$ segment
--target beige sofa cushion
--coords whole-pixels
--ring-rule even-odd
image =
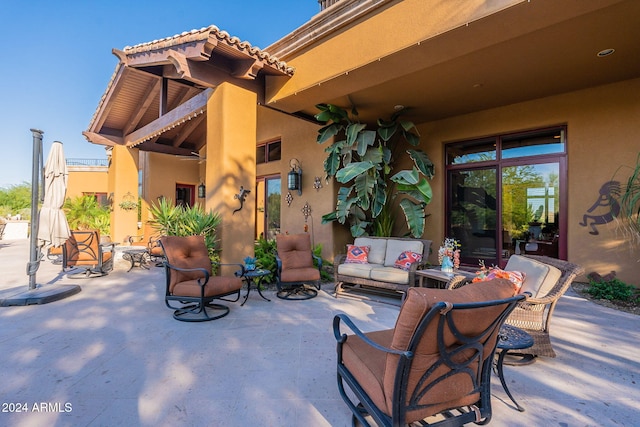
[[[380,265],[370,264],[343,263],[338,265],[338,274],[361,278],[367,279],[371,278],[370,276],[370,272],[373,267],[380,267]]]
[[[561,271],[555,267],[538,261],[533,259],[517,255],[512,255],[504,269],[508,271],[517,271],[525,273],[525,279],[520,292],[530,292],[533,297],[543,297],[548,293],[561,277]]]
[[[396,261],[402,252],[406,251],[410,251],[418,253],[423,255],[424,246],[421,240],[398,240],[390,238],[387,242],[386,249],[386,254],[384,260],[384,265],[393,267]]]
[[[372,268],[370,274],[370,278],[374,280],[391,283],[408,284],[409,277],[409,273],[408,271],[393,267],[383,267],[377,266]]]
[[[357,237],[354,241],[354,245],[359,246],[371,246],[368,255],[368,262],[372,264],[384,264],[385,260],[385,256],[387,247],[387,239],[380,239],[364,237]]]

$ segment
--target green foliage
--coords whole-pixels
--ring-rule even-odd
[[[275,280],[275,272],[277,268],[276,261],[276,243],[275,239],[269,239],[259,238],[255,243],[255,247],[254,249],[257,267],[270,270],[273,273],[264,278],[265,283],[273,283]]]
[[[328,270],[333,264],[322,258],[322,251],[323,247],[322,244],[316,244],[312,249],[312,253],[316,256],[322,259],[322,268],[320,271],[321,277],[321,281],[326,282],[330,282],[334,280],[333,276]],[[314,258],[314,266],[318,267],[317,266],[317,260],[318,259]]]
[[[209,252],[210,257],[213,262],[219,262],[219,250],[217,246],[218,242],[216,233],[216,229],[221,223],[221,217],[218,213],[210,212],[205,212],[203,207],[198,204],[191,207],[182,206],[182,205],[175,206],[170,199],[162,198],[156,203],[153,202],[149,210],[153,217],[151,224],[162,235],[180,236],[203,235]]]
[[[631,168],[631,173],[626,182],[621,188],[614,186],[611,189],[610,197],[617,198],[620,205],[620,212],[616,216],[627,239],[632,245],[640,243],[640,152],[636,159],[636,165]]]
[[[27,220],[30,219],[31,195],[31,184],[25,182],[21,184],[11,186],[7,188],[0,188],[0,215],[3,216],[20,214],[22,218]]]
[[[616,278],[609,281],[596,281],[590,280],[590,286],[586,291],[596,299],[600,299],[624,301],[631,301],[635,298],[637,298],[636,293],[637,291],[635,287],[627,284]]]
[[[110,235],[110,212],[108,207],[102,207],[98,202],[95,196],[91,195],[86,195],[82,196],[78,196],[72,199],[67,199],[63,207],[69,226],[71,230],[98,230],[101,236]]]
[[[367,129],[367,125],[357,122],[350,117],[346,110],[331,104],[320,104],[316,106],[320,111],[316,116],[317,120],[328,124],[318,131],[317,143],[322,143],[337,135],[336,141],[325,149],[327,156],[324,162],[324,168],[327,178],[335,178],[341,185],[338,190],[335,211],[323,215],[322,223],[337,221],[342,224],[349,224],[351,234],[355,237],[377,232],[390,233],[389,228],[394,225],[385,209],[399,193],[404,196],[400,202],[410,234],[417,238],[423,235],[426,215],[424,209],[432,197],[432,190],[428,180],[434,176],[434,166],[425,153],[420,150],[411,149],[406,151],[413,163],[412,169],[399,171],[390,177],[396,159],[394,153],[401,145],[402,141],[412,146],[419,145],[419,137],[412,122],[400,119],[400,112],[396,113],[387,121],[379,119],[375,130]],[[376,219],[382,214],[387,216],[380,220]],[[358,116],[354,108],[352,115]]]

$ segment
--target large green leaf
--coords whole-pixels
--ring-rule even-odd
[[[406,198],[405,198],[400,201],[400,205],[404,213],[412,237],[416,238],[420,238],[424,232],[425,219],[424,204],[418,204]]]
[[[317,142],[322,143],[326,141],[330,138],[338,134],[343,127],[340,123],[333,123],[323,127],[318,131]]]
[[[374,167],[374,164],[370,162],[355,162],[346,165],[336,173],[336,179],[341,183],[346,183],[350,181],[356,177],[366,172],[370,169]]]
[[[393,123],[393,125],[389,126],[380,127],[378,130],[378,134],[382,140],[386,142],[390,140],[392,136],[396,133],[398,127],[397,124]]]
[[[429,158],[426,153],[421,150],[408,150],[407,152],[413,160],[415,165],[419,171],[430,179],[434,177],[435,166]]]
[[[373,163],[377,165],[379,165],[383,160],[383,151],[378,148],[371,148],[365,152],[362,160],[365,161]]]
[[[386,183],[381,179],[377,181],[377,185],[375,186],[373,202],[372,203],[372,217],[374,218],[378,217],[383,210],[387,202]]]
[[[324,169],[327,176],[331,177],[335,176],[337,172],[340,165],[340,154],[335,152],[331,151],[327,157],[324,162]]]
[[[321,223],[324,224],[338,220],[337,219],[337,215],[335,211],[333,211],[322,216],[321,219]]]
[[[413,122],[406,120],[400,120],[399,122],[404,131],[408,132],[412,130],[415,126]]]
[[[414,146],[418,146],[420,142],[420,137],[410,132],[403,131],[403,134],[402,132],[404,138],[410,145]]]
[[[367,130],[362,130],[358,135],[356,140],[357,142],[357,151],[360,156],[364,156],[367,151],[367,148],[375,143],[375,135],[376,135],[375,131]]]
[[[348,125],[346,129],[347,145],[351,146],[355,143],[357,138],[360,133],[366,126],[365,124],[357,123],[353,123]]]
[[[412,170],[403,170],[397,173],[390,178],[392,181],[402,185],[416,185],[419,181],[419,174],[417,169],[413,168]]]
[[[369,209],[369,207],[374,186],[376,182],[375,178],[369,174],[362,174],[357,176],[355,180],[355,187],[357,196],[359,200],[359,204],[365,211]]]

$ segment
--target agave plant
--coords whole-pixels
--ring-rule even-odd
[[[403,211],[411,235],[416,238],[421,237],[424,231],[426,215],[424,208],[432,199],[432,190],[428,180],[434,176],[434,165],[423,151],[411,149],[405,151],[413,161],[413,169],[403,170],[391,175],[395,158],[395,152],[402,140],[413,146],[419,145],[419,136],[412,121],[400,120],[401,111],[394,113],[388,121],[380,119],[376,130],[368,129],[366,125],[349,116],[346,110],[331,104],[322,104],[315,106],[321,111],[315,116],[318,121],[328,124],[319,130],[317,142],[322,143],[337,135],[336,141],[325,149],[328,154],[323,164],[327,179],[334,178],[342,185],[338,191],[335,211],[322,216],[323,223],[337,221],[342,224],[349,222],[351,234],[355,237],[370,233],[373,227],[381,229],[389,227],[388,218],[378,219],[392,200],[398,194],[404,195],[399,204]],[[357,112],[354,108],[351,115],[357,118]]]
[[[216,228],[221,224],[221,217],[218,213],[210,212],[205,212],[204,208],[198,204],[191,207],[187,207],[180,205],[175,206],[171,199],[162,198],[156,203],[153,202],[149,210],[153,217],[151,225],[163,235],[182,236],[199,235],[203,235],[212,261],[219,261],[219,251],[217,247],[218,240],[216,233]]]

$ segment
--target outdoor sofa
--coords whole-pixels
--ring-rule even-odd
[[[430,240],[394,237],[368,237],[357,237],[352,245],[347,245],[347,253],[338,255],[334,258],[334,270],[335,292],[336,297],[345,290],[352,290],[358,288],[362,290],[399,293],[403,298],[409,287],[417,285],[416,270],[424,266],[428,257],[432,241]],[[418,254],[420,259],[412,259],[410,254]]]

